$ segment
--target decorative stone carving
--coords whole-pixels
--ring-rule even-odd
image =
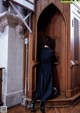
[[[13,27],[18,25],[19,23],[19,26],[22,25],[22,22],[20,18],[18,17],[20,16],[18,16],[7,11],[5,12],[0,15],[0,32],[4,32],[4,30],[7,25],[12,26],[13,26]],[[19,32],[20,34],[21,32],[21,27]]]
[[[23,28],[20,24],[18,25],[17,25],[16,29],[16,33],[23,34],[24,32],[23,33]]]

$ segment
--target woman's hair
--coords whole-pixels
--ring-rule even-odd
[[[44,47],[46,45],[50,47],[52,49],[56,48],[55,47],[55,40],[53,39],[49,36],[44,36],[43,38],[42,36],[41,43],[42,47]]]

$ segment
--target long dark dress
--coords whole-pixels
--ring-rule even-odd
[[[53,65],[55,61],[55,55],[53,51],[54,50],[49,49],[51,48],[45,48],[44,46],[41,50],[40,57],[40,64],[37,77],[37,86],[35,96],[36,99],[40,99],[45,101],[52,95],[53,87]]]

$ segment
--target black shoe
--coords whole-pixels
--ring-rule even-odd
[[[42,108],[39,110],[43,113],[45,113],[45,107],[44,109]]]
[[[33,100],[30,105],[30,109],[32,113],[33,112],[35,111],[35,101]]]
[[[40,111],[43,113],[45,113],[45,103],[46,102],[42,101],[40,103]]]

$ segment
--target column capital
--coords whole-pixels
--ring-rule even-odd
[[[21,20],[18,15],[13,14],[7,11],[1,14],[0,15],[0,31],[3,32],[4,32],[5,27],[8,25],[9,26],[16,27],[17,25],[21,25],[22,27],[23,24]]]

